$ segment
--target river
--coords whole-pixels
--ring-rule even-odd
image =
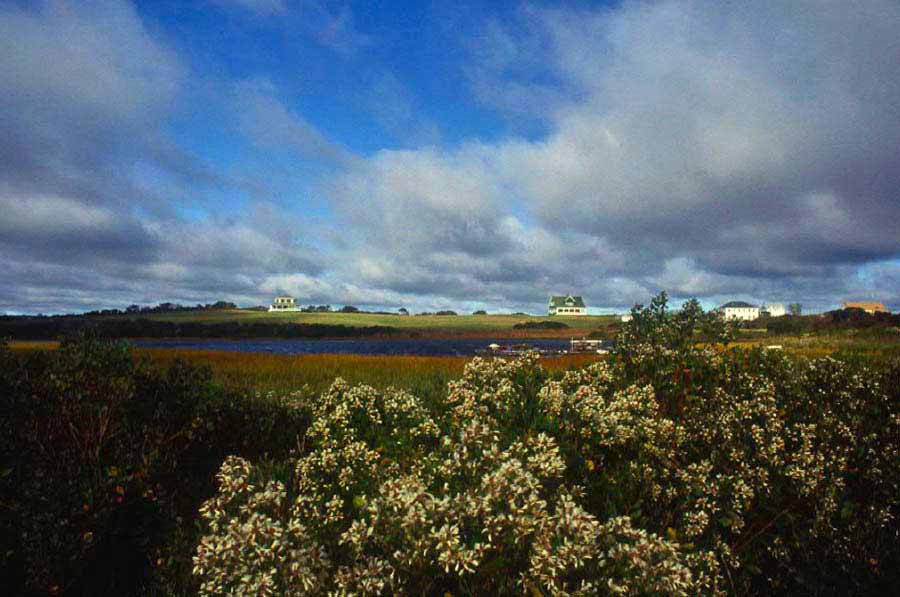
[[[571,344],[567,339],[477,338],[473,339],[377,339],[317,340],[238,340],[216,339],[155,340],[133,341],[134,345],[140,347],[189,349],[286,354],[347,354],[370,355],[456,356],[469,357],[493,343],[503,346],[526,344],[539,350],[558,351],[568,350]]]

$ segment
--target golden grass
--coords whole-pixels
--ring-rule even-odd
[[[209,366],[216,381],[232,387],[260,390],[286,391],[307,386],[316,393],[328,387],[335,378],[340,377],[353,384],[362,383],[381,388],[392,386],[413,390],[442,391],[448,381],[459,377],[470,357],[379,356],[326,354],[310,355],[291,355],[184,349],[140,348],[135,353],[146,355],[155,362],[165,366],[179,357],[194,364]],[[551,370],[562,370],[583,366],[598,359],[596,355],[572,355],[541,360],[545,367]]]
[[[54,350],[58,348],[60,343],[57,341],[9,341],[9,347],[13,350],[23,351],[32,350]]]

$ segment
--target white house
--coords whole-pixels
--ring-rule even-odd
[[[548,311],[548,315],[564,315],[568,316],[577,315],[587,315],[587,309],[581,296],[576,296],[569,295],[565,296],[551,296],[549,300]]]
[[[627,313],[620,316],[620,321],[624,323],[626,323],[632,321],[633,317],[631,313]]]
[[[288,296],[278,296],[274,298],[272,305],[269,306],[268,311],[271,312],[300,311],[302,308],[298,306],[294,297]]]
[[[760,311],[765,312],[771,317],[778,317],[786,315],[786,309],[784,304],[776,303],[766,304],[761,307]]]
[[[760,308],[742,301],[731,301],[720,306],[719,310],[723,315],[725,320],[740,320],[749,321],[757,319],[760,313]]]

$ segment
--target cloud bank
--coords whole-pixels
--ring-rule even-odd
[[[525,7],[474,24],[479,34],[459,40],[455,71],[469,86],[442,100],[505,124],[488,135],[449,140],[434,108],[419,119],[412,112],[424,104],[390,68],[367,69],[362,50],[378,50],[379,37],[362,30],[348,4],[224,1],[218,3],[288,23],[307,14],[305,34],[337,54],[340,68],[359,68],[361,88],[347,95],[394,138],[375,150],[355,151],[351,124],[320,125],[328,110],[311,119],[284,89],[285,74],[260,67],[219,75],[218,110],[229,115],[221,128],[242,144],[232,149],[214,139],[185,139],[174,124],[192,114],[185,99],[206,73],[130,4],[47,2],[30,8],[0,7],[0,254],[5,260],[0,311],[55,311],[167,300],[262,302],[275,292],[293,292],[303,302],[418,308],[472,307],[539,310],[549,293],[576,292],[596,307],[623,309],[662,289],[714,303],[731,298],[802,303],[828,309],[844,298],[880,300],[900,309],[900,67],[900,4],[883,0],[858,5],[806,1],[735,3],[669,0],[595,9]],[[259,162],[278,154],[294,170],[321,173],[293,196],[250,196],[233,181],[245,153]],[[301,56],[290,72],[305,72]]]
[[[476,55],[496,57],[472,79],[476,91],[491,87],[490,104],[543,115],[548,133],[538,140],[515,138],[453,150],[384,151],[347,176],[337,200],[353,222],[362,210],[380,214],[358,237],[368,254],[358,262],[369,283],[418,292],[473,293],[528,303],[527,295],[575,288],[602,305],[623,307],[664,287],[679,294],[715,298],[737,294],[753,298],[833,303],[844,294],[862,292],[897,304],[897,287],[854,285],[853,268],[875,263],[892,271],[900,249],[900,143],[900,71],[897,67],[900,5],[875,1],[861,7],[839,4],[764,2],[743,7],[712,2],[626,3],[623,8],[594,11],[523,9],[510,27],[491,21]],[[533,66],[536,40],[543,42],[544,62]],[[522,49],[524,70],[508,72]],[[378,250],[377,267],[371,265],[373,250]],[[551,92],[567,89],[567,98]]]

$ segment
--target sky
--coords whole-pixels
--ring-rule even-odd
[[[0,1],[0,313],[59,313],[173,302],[192,304],[228,300],[243,306],[268,304],[275,294],[290,293],[302,304],[353,305],[369,309],[544,311],[549,294],[581,294],[593,312],[622,312],[664,290],[677,301],[696,296],[707,308],[728,301],[801,303],[807,312],[837,308],[842,300],[880,301],[900,311],[900,3],[895,0],[725,2],[718,0],[575,2],[274,0]]]

